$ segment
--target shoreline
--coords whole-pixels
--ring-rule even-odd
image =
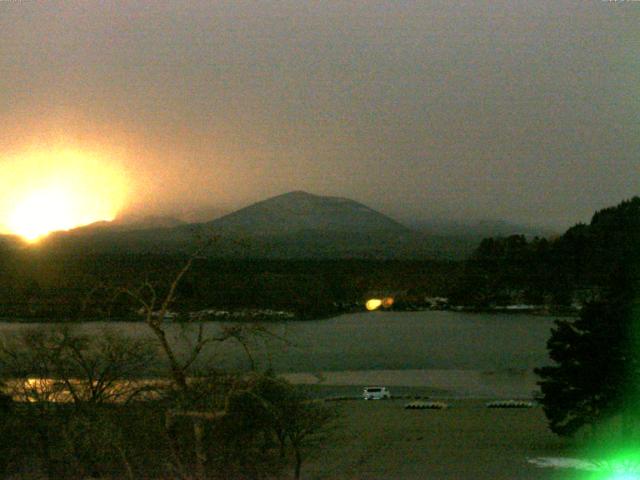
[[[246,317],[212,318],[188,320],[165,320],[164,324],[235,323],[262,323],[269,324],[292,323],[300,323],[334,319],[344,315],[370,313],[391,313],[395,314],[429,312],[444,312],[472,314],[487,314],[499,316],[528,315],[542,317],[579,317],[579,311],[575,310],[552,309],[516,310],[499,307],[484,309],[469,307],[456,307],[445,309],[424,309],[420,308],[412,309],[382,309],[371,312],[366,310],[351,310],[329,314],[303,318],[297,317],[278,318],[260,317]],[[144,319],[137,317],[99,318],[71,318],[53,319],[46,317],[0,317],[0,323],[15,324],[53,324],[111,323],[115,324],[122,323],[145,323]]]
[[[493,398],[534,399],[538,391],[537,382],[538,378],[532,370],[520,369],[510,369],[494,371],[448,369],[409,369],[405,370],[356,370],[282,373],[277,375],[293,384],[309,387],[316,390],[344,394],[351,391],[356,396],[360,395],[364,386],[384,386],[405,394],[416,392],[434,398],[469,398],[484,399]]]

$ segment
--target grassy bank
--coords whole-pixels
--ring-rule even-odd
[[[340,433],[332,443],[323,447],[315,460],[306,466],[306,479],[410,479],[449,480],[467,479],[482,480],[501,480],[566,479],[570,471],[542,469],[528,462],[529,458],[571,456],[573,447],[548,431],[541,408],[521,409],[487,409],[483,400],[453,400],[447,402],[450,408],[443,410],[404,410],[407,399],[375,402],[355,401],[338,402],[342,418]]]

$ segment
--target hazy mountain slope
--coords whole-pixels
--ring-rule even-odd
[[[240,232],[260,235],[285,234],[313,230],[328,232],[345,232],[349,231],[364,232],[385,231],[402,233],[409,232],[407,228],[390,218],[356,201],[338,197],[319,196],[300,191],[295,191],[267,199],[244,208],[208,223],[208,226],[220,232]]]
[[[119,252],[166,254],[193,252],[205,239],[214,237],[218,239],[209,255],[227,257],[282,258],[422,258],[463,259],[477,246],[480,239],[456,235],[429,234],[408,228],[385,215],[353,200],[343,198],[322,196],[296,191],[270,198],[209,222],[172,226],[155,221],[154,228],[135,229],[135,225],[101,225],[97,228],[83,228],[51,235],[41,247],[64,252],[106,253]]]
[[[93,234],[97,232],[119,232],[145,230],[169,228],[185,225],[185,222],[173,217],[165,216],[145,216],[143,217],[130,217],[118,218],[112,221],[101,221],[93,223],[73,229],[67,232],[57,232],[53,235],[68,233],[75,235]]]
[[[406,223],[410,228],[429,235],[438,235],[452,237],[471,237],[475,238],[502,237],[507,237],[513,235],[523,235],[528,238],[539,237],[545,238],[558,236],[558,232],[552,230],[548,228],[523,225],[513,223],[500,220],[457,221],[442,219],[431,219],[433,220],[408,221]]]

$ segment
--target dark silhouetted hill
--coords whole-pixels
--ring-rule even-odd
[[[454,229],[434,226],[430,229],[410,228],[387,216],[359,202],[346,198],[316,195],[300,191],[293,191],[261,201],[211,221],[199,223],[185,223],[171,217],[149,217],[108,223],[104,222],[50,235],[38,248],[60,252],[117,253],[185,254],[196,250],[206,239],[216,238],[215,244],[208,254],[215,257],[236,258],[278,258],[285,259],[308,258],[328,259],[337,258],[388,259],[441,259],[460,260],[468,257],[479,243],[486,228],[485,224]]]
[[[363,233],[392,232],[400,235],[408,233],[409,229],[387,216],[353,200],[345,198],[315,195],[301,191],[294,191],[259,202],[205,224],[219,232],[235,232],[247,234],[274,235],[288,235],[299,232],[359,232]]]

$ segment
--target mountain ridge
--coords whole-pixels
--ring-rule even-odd
[[[408,232],[410,229],[389,217],[359,202],[348,198],[317,195],[298,190],[275,196],[249,205],[205,224],[224,232],[235,231],[258,234],[290,233],[316,230],[325,231],[387,231]]]
[[[482,238],[475,234],[457,235],[421,231],[407,226],[359,202],[348,198],[317,195],[298,190],[268,198],[207,222],[184,223],[165,217],[141,217],[142,221],[130,223],[125,222],[101,223],[64,232],[53,233],[38,244],[37,248],[68,254],[79,251],[95,253],[120,253],[187,254],[194,251],[208,238],[217,238],[216,244],[209,255],[228,258],[353,258],[367,258],[462,259],[471,254]]]

